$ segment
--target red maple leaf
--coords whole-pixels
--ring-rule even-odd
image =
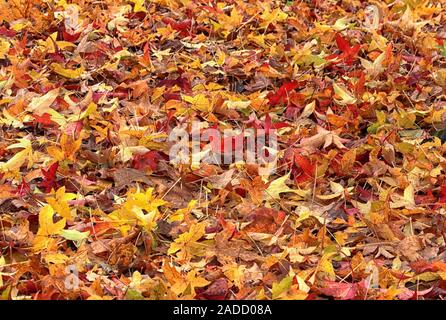
[[[141,155],[136,155],[133,159],[132,164],[133,168],[140,170],[144,170],[149,169],[152,171],[156,171],[157,165],[161,157],[160,156],[159,152],[151,150]]]
[[[18,185],[16,192],[17,195],[19,196],[23,196],[30,192],[30,187],[28,183],[23,179],[20,185]]]
[[[170,25],[174,30],[179,31],[179,34],[184,37],[189,36],[191,32],[192,26],[192,21],[191,19],[187,19],[181,22],[177,22],[170,18],[166,17],[161,20],[167,25]]]
[[[319,288],[320,292],[328,296],[331,296],[337,299],[344,300],[351,300],[360,298],[363,292],[367,291],[366,284],[366,280],[364,279],[357,283],[341,283],[333,281],[328,281],[324,282],[324,288]]]
[[[40,116],[41,115],[32,115],[34,118],[36,123],[42,124],[43,127],[46,127],[57,124],[51,120],[51,118],[50,114],[46,113],[44,113],[44,114]]]
[[[351,47],[349,41],[343,38],[340,34],[336,34],[335,40],[339,49],[341,50],[342,54],[339,55],[335,54],[328,56],[327,59],[337,58],[340,61],[344,61],[347,66],[352,65],[354,59],[357,55],[360,49],[361,49],[361,45],[360,44],[354,45],[356,46]]]
[[[265,117],[264,125],[263,126],[266,132],[268,132],[272,129],[278,129],[286,127],[289,127],[290,125],[284,122],[280,122],[272,123],[272,120],[268,112]]]
[[[295,176],[294,180],[298,183],[300,183],[313,179],[316,168],[315,164],[309,160],[306,156],[303,156],[299,154],[295,154],[294,157],[294,164],[298,167],[294,170]]]
[[[48,169],[49,170],[41,169],[41,170],[44,177],[42,182],[39,185],[39,187],[44,188],[45,193],[49,193],[56,185],[56,173],[59,165],[57,161],[55,163],[51,165]]]
[[[184,91],[190,93],[192,89],[191,90],[191,85],[188,79],[181,76],[180,76],[176,79],[167,79],[161,80],[158,84],[159,87],[164,86],[165,86],[168,88],[170,88],[176,85]]]
[[[292,81],[284,84],[274,93],[268,93],[267,97],[271,106],[275,106],[281,103],[283,103],[287,102],[288,98],[288,93],[293,90],[297,88],[300,84],[296,81]]]

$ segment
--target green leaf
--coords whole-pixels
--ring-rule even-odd
[[[129,288],[126,293],[125,298],[127,300],[143,300],[145,299],[143,295],[138,291],[134,289],[130,288]]]
[[[77,247],[79,247],[82,243],[83,240],[87,239],[90,233],[89,231],[84,232],[80,232],[76,230],[62,230],[60,234],[64,238],[75,242]]]
[[[293,278],[293,276],[288,276],[284,278],[279,282],[277,283],[273,283],[272,288],[272,298],[275,299],[279,298],[280,295],[285,292],[289,290],[292,284]]]

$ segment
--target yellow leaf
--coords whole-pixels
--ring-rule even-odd
[[[269,6],[265,9],[260,17],[263,21],[260,25],[261,28],[266,28],[269,24],[283,21],[287,19],[288,15],[279,8],[277,8],[272,11],[270,11]]]
[[[178,256],[182,259],[186,259],[192,257],[199,250],[201,246],[197,242],[200,238],[204,236],[205,232],[206,222],[202,222],[200,223],[196,223],[191,226],[189,231],[182,234],[173,242],[168,250],[168,254],[173,254],[178,252]]]
[[[74,79],[78,78],[83,74],[85,70],[83,66],[80,67],[76,69],[68,69],[57,63],[52,63],[50,66],[53,71],[62,76],[70,79]]]
[[[229,109],[236,109],[240,110],[241,109],[245,109],[251,105],[251,101],[237,101],[227,100],[224,105]]]
[[[45,262],[47,263],[62,264],[69,260],[69,257],[63,254],[59,253],[51,253],[53,254],[49,254],[44,257]]]
[[[70,47],[75,47],[77,46],[73,43],[66,41],[56,41],[56,43],[60,50],[61,49],[63,50]]]
[[[30,104],[28,105],[27,110],[34,113],[34,114],[41,115],[48,112],[51,106],[58,96],[59,92],[59,88],[51,90],[44,95],[40,97],[36,97],[32,99]]]
[[[68,240],[74,241],[77,247],[80,247],[83,241],[83,240],[87,239],[90,233],[89,231],[83,232],[82,232],[75,230],[65,230],[65,229],[61,231],[60,235],[64,238]]]
[[[76,118],[78,119],[71,119],[70,117],[70,120],[75,121],[81,120],[91,115],[96,113],[97,111],[97,106],[95,103],[91,102],[87,107],[87,108],[81,115]]]
[[[295,277],[298,283],[299,289],[300,290],[306,293],[308,293],[311,289],[299,275],[295,275]]]
[[[152,103],[162,96],[164,94],[165,90],[165,86],[160,86],[162,87],[156,87],[153,91],[150,98]]]
[[[212,110],[212,107],[210,102],[206,97],[204,94],[198,94],[194,96],[183,96],[183,99],[187,102],[191,104],[192,104],[192,108],[199,111],[208,112]]]
[[[56,161],[61,161],[65,160],[65,155],[64,153],[59,147],[55,146],[48,146],[46,152],[47,150],[48,155],[49,155]]]
[[[333,256],[337,254],[336,252],[328,252],[330,253],[325,253],[321,258],[319,262],[319,264],[317,270],[325,273],[330,276],[330,278],[334,280],[335,276],[335,272],[332,264],[332,260]]]
[[[55,122],[61,126],[65,126],[67,122],[64,116],[53,109],[51,108],[49,108],[47,112],[49,115],[50,113],[51,119],[54,123]],[[78,120],[77,118],[76,121]]]
[[[238,13],[238,11],[235,6],[234,6],[232,10],[231,11],[230,16],[224,15],[226,14],[222,14],[218,17],[219,19],[219,23],[220,23],[219,27],[223,27],[225,30],[229,32],[235,28],[237,28],[241,24],[243,20],[243,16]]]
[[[285,183],[290,176],[290,172],[288,174],[277,179],[271,182],[265,192],[266,192],[267,198],[272,199],[279,199],[281,193],[292,192],[297,194],[300,196],[306,196],[307,194],[305,191],[301,190],[295,190],[288,187]]]
[[[10,113],[9,113],[7,109],[3,109],[3,116],[5,117],[0,117],[0,124],[3,124],[9,127],[17,128],[21,128],[24,126],[22,121],[16,118]]]
[[[168,203],[161,199],[154,198],[152,194],[154,188],[149,188],[144,192],[140,192],[130,191],[127,196],[127,200],[117,209],[112,212],[108,217],[115,221],[119,225],[124,227],[120,230],[125,234],[131,225],[140,225],[147,231],[152,231],[156,226],[156,222],[160,215],[158,208]]]
[[[68,221],[72,221],[75,217],[75,215],[71,213],[70,209],[67,202],[76,198],[76,194],[72,193],[65,193],[65,186],[63,186],[56,191],[55,197],[52,197],[46,198],[47,203],[62,217],[67,219]]]
[[[28,158],[29,155],[27,150],[22,150],[14,155],[14,156],[5,163],[1,163],[0,167],[2,171],[14,171],[19,169],[25,162]]]
[[[333,83],[333,88],[335,92],[336,96],[340,97],[341,99],[342,100],[336,99],[335,100],[336,102],[341,105],[353,104],[357,101],[356,100],[345,88],[340,86],[335,83]]]
[[[133,4],[134,2],[134,7],[133,11],[136,13],[139,12],[147,12],[147,11],[144,5],[145,4],[145,0],[130,0]]]
[[[195,292],[195,288],[198,287],[202,287],[207,286],[210,282],[204,278],[197,275],[197,271],[196,270],[193,270],[189,271],[185,278],[181,277],[177,278],[175,282],[172,286],[171,289],[175,294],[179,296],[184,294],[186,293],[190,294],[194,294]]]
[[[23,150],[17,153],[10,159],[5,163],[0,163],[0,169],[3,171],[11,171],[18,170],[28,159],[28,169],[33,165],[33,157],[31,141],[25,138],[18,139],[19,142],[11,145],[6,148],[8,150],[18,148],[23,148]]]
[[[55,53],[56,51],[56,47],[55,47],[57,36],[58,38],[58,32],[54,32],[45,40],[47,41],[42,41],[42,45],[44,46],[48,53]]]
[[[46,236],[59,234],[64,228],[66,224],[66,220],[65,217],[54,223],[54,212],[53,208],[49,205],[45,205],[39,212],[39,226],[38,235],[42,235]]]
[[[4,39],[0,38],[0,59],[4,59],[6,58],[6,54],[8,53],[10,46],[9,42]]]
[[[197,200],[194,199],[189,202],[187,208],[182,208],[177,210],[176,212],[169,216],[168,221],[170,223],[176,221],[182,221],[184,220],[184,216],[185,214],[189,214],[196,206],[197,204]]]

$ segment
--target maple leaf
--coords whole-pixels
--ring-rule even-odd
[[[343,143],[350,141],[339,137],[335,132],[329,131],[317,125],[317,134],[311,137],[307,138],[303,138],[300,142],[300,146],[310,146],[315,148],[319,148],[322,144],[324,149],[328,147],[333,144],[340,149],[346,149]]]
[[[410,184],[405,188],[403,196],[400,196],[395,194],[391,195],[393,201],[390,203],[390,207],[393,208],[399,208],[403,207],[408,208],[410,209],[415,207],[416,205],[414,195],[414,188],[412,184]]]
[[[80,67],[76,69],[73,69],[65,68],[61,65],[57,63],[53,63],[49,66],[51,67],[53,71],[62,76],[69,79],[76,79],[80,77],[84,72],[85,70],[83,66]]]
[[[192,21],[191,19],[187,19],[183,21],[179,22],[176,21],[165,16],[162,20],[165,24],[170,25],[174,30],[179,31],[181,36],[185,37],[191,34],[192,30]],[[165,80],[163,81],[167,81],[169,80]],[[160,85],[164,85],[162,84],[160,83]]]
[[[202,244],[196,242],[205,235],[206,222],[201,222],[192,224],[188,232],[182,234],[173,242],[171,244],[167,252],[169,254],[176,254],[182,260],[188,260],[194,256],[202,253],[205,248]]]
[[[53,217],[55,213],[51,206],[47,205],[40,210],[39,215],[39,228],[38,235],[46,235],[44,236],[60,234],[59,233],[64,229],[66,223],[66,219],[62,219],[55,223],[53,221]]]
[[[298,193],[298,191],[292,189],[285,184],[285,182],[289,179],[290,175],[290,173],[288,173],[288,174],[276,179],[270,183],[268,187],[265,191],[267,198],[272,199],[279,199],[281,193],[291,192],[295,192]]]
[[[20,196],[23,196],[30,192],[31,189],[30,188],[29,184],[24,180],[22,180],[21,184],[17,187],[16,194]]]
[[[234,6],[231,11],[229,16],[225,14],[222,14],[218,15],[218,19],[220,24],[220,27],[225,28],[226,32],[230,32],[231,31],[237,27],[242,23],[243,17],[238,11],[236,7]]]
[[[39,187],[44,188],[45,193],[49,193],[56,185],[56,174],[59,164],[57,161],[50,166],[48,170],[42,169],[41,170],[44,177],[42,182],[40,183]]]
[[[134,4],[133,12],[137,13],[138,12],[147,12],[147,11],[144,5],[145,1],[146,0],[128,0]]]
[[[168,222],[179,221],[183,221],[185,217],[186,216],[191,213],[193,209],[197,206],[197,200],[191,200],[186,208],[183,208],[179,209],[170,215],[168,219]]]
[[[316,163],[312,162],[306,157],[299,154],[295,154],[294,157],[294,163],[299,167],[300,171],[299,173],[295,173],[295,174],[294,178],[297,183],[304,182],[310,180],[314,178],[316,167]]]
[[[293,281],[293,276],[286,276],[279,282],[277,282],[273,283],[272,288],[272,299],[278,299],[282,294],[290,289]]]
[[[274,93],[269,93],[267,97],[271,106],[275,106],[281,103],[283,103],[287,101],[289,92],[290,92],[295,89],[299,86],[299,83],[295,81],[291,82],[289,82],[284,84]]]
[[[78,139],[74,139],[72,135],[62,134],[60,141],[60,146],[49,146],[47,149],[48,154],[52,156],[58,161],[62,161],[67,159],[75,162],[75,154],[79,149],[82,143],[82,138],[80,135]],[[77,129],[77,124],[75,124],[75,129]]]
[[[90,233],[89,231],[82,232],[75,230],[62,230],[60,233],[60,235],[64,238],[75,242],[77,247],[80,247],[83,241],[83,240],[87,239]]]
[[[45,113],[41,116],[32,114],[34,115],[32,115],[34,118],[36,123],[42,124],[44,128],[45,127],[47,127],[58,124],[56,123],[51,120],[51,115],[47,113]]]
[[[325,252],[327,253],[323,254],[318,263],[317,270],[317,271],[321,272],[325,274],[330,278],[328,279],[334,280],[336,276],[335,271],[333,267],[332,261],[334,257],[337,253],[335,252]]]
[[[260,204],[264,200],[265,196],[266,183],[264,182],[260,176],[256,176],[252,181],[250,181],[246,179],[241,179],[240,182],[241,186],[248,191],[248,193],[251,198],[255,203]]]
[[[127,234],[132,225],[139,225],[149,232],[153,231],[156,226],[156,221],[159,217],[160,213],[158,208],[167,204],[167,202],[161,199],[159,199],[153,196],[153,188],[149,188],[144,192],[132,190],[128,192],[126,201],[117,209],[108,215],[111,220],[116,222],[123,234]]]
[[[345,39],[338,33],[337,33],[335,37],[336,43],[338,47],[342,52],[342,54],[337,57],[338,59],[343,60],[344,60],[346,65],[352,65],[355,57],[356,57],[361,47],[360,43],[356,45],[352,47],[351,48],[349,42]]]
[[[366,69],[367,73],[368,74],[372,77],[376,77],[384,71],[383,63],[386,56],[386,52],[383,52],[372,62],[362,58],[360,58],[362,66]]]
[[[204,94],[198,94],[194,96],[183,96],[184,101],[185,101],[191,104],[193,109],[200,111],[210,111],[212,110],[212,106],[209,100]]]
[[[341,98],[341,100],[335,98],[335,100],[338,104],[343,105],[353,104],[356,102],[356,98],[353,97],[351,93],[349,93],[346,89],[341,86],[336,84],[337,83],[333,83],[333,88],[336,95],[337,96]]]
[[[157,151],[149,151],[143,154],[139,154],[135,155],[132,161],[132,165],[134,169],[143,170],[150,169],[151,171],[155,171],[157,167],[157,165],[161,157]]]
[[[18,148],[22,148],[22,150],[18,152],[11,158],[5,163],[0,163],[0,169],[3,171],[13,171],[18,170],[28,160],[28,169],[34,164],[33,157],[33,152],[31,144],[31,141],[25,138],[22,138],[17,140],[20,142],[7,146],[6,150],[14,149]]]
[[[272,10],[271,11],[268,5],[267,6],[260,17],[263,21],[260,25],[261,28],[264,28],[271,24],[275,23],[276,22],[281,22],[286,20],[288,16],[288,15],[279,8],[276,8]]]
[[[76,198],[76,194],[72,193],[65,193],[65,185],[57,190],[54,197],[50,197],[46,198],[47,203],[62,217],[66,219],[68,220],[66,221],[72,221],[75,217],[74,211],[72,212],[69,207],[68,202]]]
[[[27,110],[33,113],[38,116],[41,116],[49,111],[50,107],[56,99],[58,97],[60,89],[56,87],[56,89],[51,90],[44,95],[40,97],[37,97],[33,98],[27,108]]]
[[[204,278],[198,275],[196,270],[192,270],[187,273],[187,274],[184,282],[179,281],[174,284],[171,289],[176,293],[179,294],[184,294],[186,290],[188,290],[189,289],[191,294],[194,294],[196,288],[207,286],[210,282]]]
[[[48,249],[55,244],[55,240],[52,236],[60,234],[64,228],[66,224],[66,220],[67,219],[63,218],[56,222],[54,222],[54,211],[50,205],[46,205],[42,207],[39,213],[39,228],[33,243],[33,251],[39,251],[44,249]]]
[[[364,278],[361,282],[355,283],[341,283],[333,281],[324,281],[324,287],[319,289],[323,294],[337,298],[343,300],[352,300],[361,297],[361,293],[366,292],[366,281]]]

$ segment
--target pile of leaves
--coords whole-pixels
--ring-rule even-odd
[[[117,0],[0,0],[0,299],[440,299],[446,294],[446,160],[445,127],[446,115],[446,0],[321,1]],[[169,161],[169,134],[180,125],[191,132],[194,120],[204,128],[231,129],[236,133],[246,128],[276,129],[278,137],[277,168],[269,174],[260,171],[258,165],[241,162],[223,165],[207,164],[176,164]]]

